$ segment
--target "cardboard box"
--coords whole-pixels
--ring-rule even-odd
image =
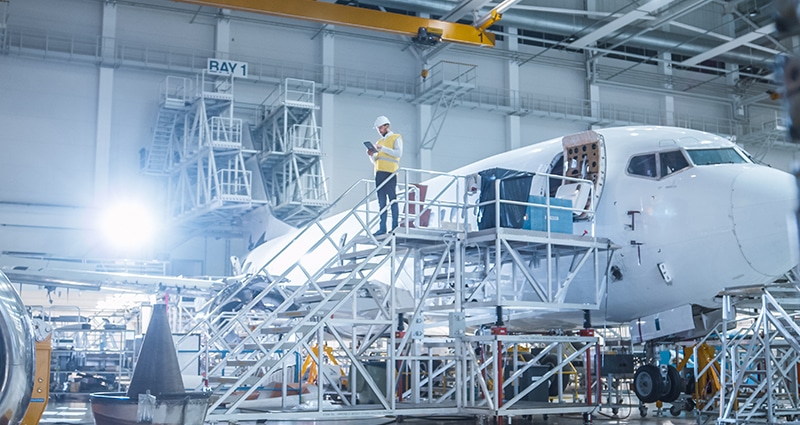
[[[545,216],[547,211],[546,200],[543,196],[529,196],[528,202],[535,205],[529,205],[527,208],[527,213],[523,228],[528,230],[547,231]],[[564,233],[571,234],[573,231],[573,214],[571,210],[551,208],[549,212],[550,231],[553,233]],[[551,207],[555,206],[572,208],[572,202],[568,200],[556,198],[550,198],[549,200]]]

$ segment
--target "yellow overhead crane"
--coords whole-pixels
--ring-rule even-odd
[[[440,39],[444,41],[490,47],[495,45],[495,35],[485,30],[500,18],[502,14],[494,12],[478,26],[469,25],[361,8],[313,0],[174,0],[180,2],[284,17],[393,33],[415,37],[424,43],[434,43]]]

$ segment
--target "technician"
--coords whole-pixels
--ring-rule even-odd
[[[391,202],[392,227],[388,230],[392,231],[398,226],[399,210],[396,200],[396,175],[403,150],[403,140],[401,134],[393,133],[390,129],[390,120],[385,116],[380,116],[375,119],[374,126],[382,137],[375,144],[376,150],[367,150],[368,154],[375,167],[375,180],[379,204],[381,212],[379,229],[374,235],[379,236],[387,233],[387,216],[386,205]]]

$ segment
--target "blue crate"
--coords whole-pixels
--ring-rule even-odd
[[[546,231],[545,215],[547,210],[545,197],[539,196],[529,196],[528,202],[535,205],[529,205],[527,208],[526,218],[523,225],[523,229],[542,231]],[[551,228],[550,231],[554,233],[566,233],[571,234],[573,230],[572,210],[555,209],[551,207],[549,219]],[[572,201],[558,198],[550,198],[550,205],[563,207],[572,208]]]

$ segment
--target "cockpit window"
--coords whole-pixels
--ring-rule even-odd
[[[641,155],[631,158],[627,170],[630,174],[654,178],[657,178],[656,158],[656,154],[648,154],[646,155]]]
[[[659,154],[660,164],[660,176],[663,177],[689,167],[689,163],[681,151],[672,151],[670,152],[663,152]]]
[[[697,149],[687,150],[688,153],[693,163],[698,166],[707,165],[723,164],[746,163],[748,162],[739,152],[732,148],[723,148],[719,149]]]
[[[664,177],[691,166],[681,150],[672,151],[641,155],[635,156],[630,159],[627,170],[629,174],[656,179]]]

